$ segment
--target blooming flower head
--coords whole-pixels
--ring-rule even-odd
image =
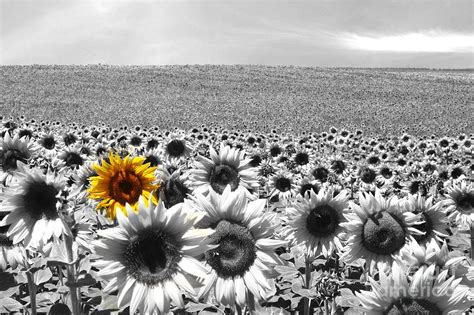
[[[232,191],[242,191],[247,194],[248,198],[253,198],[259,187],[257,177],[258,173],[256,168],[250,166],[250,159],[244,157],[245,153],[242,151],[225,145],[221,145],[219,155],[211,146],[210,151],[211,160],[203,156],[198,156],[193,169],[190,172],[190,185],[194,187],[194,193],[206,194],[211,190],[216,192],[222,194],[228,184]]]
[[[271,178],[269,187],[271,191],[270,195],[271,197],[278,196],[279,200],[287,201],[296,194],[296,185],[293,178],[292,174],[288,170],[282,169],[273,176]]]
[[[262,199],[248,201],[242,192],[231,192],[229,185],[221,195],[211,190],[208,200],[202,195],[196,195],[194,199],[195,207],[207,214],[201,223],[205,226],[214,228],[215,232],[211,237],[212,243],[218,247],[205,253],[206,264],[212,268],[211,274],[199,294],[205,298],[213,297],[220,303],[224,305],[244,305],[248,299],[249,293],[259,300],[268,298],[275,289],[274,284],[268,279],[273,277],[273,266],[281,262],[274,249],[283,246],[288,242],[272,238],[274,229],[268,216],[262,215],[266,201]]]
[[[20,171],[15,174],[19,179],[11,186],[6,188],[4,192],[4,199],[1,205],[0,211],[8,213],[0,223],[0,225],[6,226],[10,226],[7,232],[7,236],[11,238],[14,244],[23,242],[25,247],[40,248],[54,236],[58,238],[63,234],[70,234],[69,228],[63,220],[60,213],[61,202],[59,196],[65,184],[63,179],[50,173],[44,174],[38,169],[27,169],[22,167]]]
[[[33,142],[26,138],[20,138],[16,134],[13,138],[8,131],[6,132],[3,138],[0,138],[0,181],[3,182],[7,179],[11,177],[18,168],[18,162],[26,163],[33,155],[36,151],[38,147],[33,144]]]
[[[289,210],[288,217],[288,230],[290,237],[294,239],[297,244],[305,244],[307,255],[314,258],[321,253],[326,257],[330,256],[335,249],[342,249],[342,245],[340,239],[344,231],[341,223],[346,221],[343,212],[348,206],[349,195],[344,191],[333,197],[334,189],[328,189],[326,190],[320,190],[318,194],[311,191],[295,205],[294,209]]]
[[[390,276],[382,271],[379,275],[380,280],[376,281],[369,276],[369,280],[373,290],[367,291],[356,292],[357,297],[368,314],[429,314],[438,315],[452,313],[460,314],[467,310],[470,306],[470,302],[468,299],[469,287],[460,284],[462,278],[451,277],[447,279],[444,277],[436,277],[434,265],[427,267],[420,268],[410,280],[399,268],[398,265],[394,265],[394,269]]]
[[[388,270],[392,264],[394,257],[402,248],[408,244],[409,236],[413,234],[423,234],[412,226],[423,222],[419,220],[420,215],[405,211],[400,207],[398,198],[394,197],[387,200],[382,197],[379,190],[376,190],[375,196],[369,193],[362,193],[359,198],[360,206],[354,203],[349,204],[354,213],[345,213],[344,215],[348,222],[341,223],[347,230],[349,239],[341,259],[348,263],[360,258],[364,258],[371,273],[375,272],[376,269],[383,270]]]
[[[442,208],[442,203],[433,204],[433,198],[431,197],[426,199],[419,194],[417,195],[410,195],[401,201],[401,206],[406,211],[421,215],[421,220],[424,222],[413,226],[424,234],[420,235],[413,235],[413,238],[419,243],[424,245],[428,243],[433,242],[440,244],[444,239],[448,237],[447,230],[448,229],[447,225],[445,212]]]
[[[189,157],[193,149],[189,143],[185,139],[184,135],[180,135],[172,133],[168,137],[167,141],[164,145],[163,149],[165,158],[170,159],[177,159]]]
[[[194,257],[212,248],[207,237],[214,232],[210,229],[193,229],[193,225],[198,221],[200,217],[183,211],[181,203],[166,210],[162,201],[156,207],[150,200],[146,202],[143,197],[139,197],[137,213],[130,204],[126,204],[128,216],[122,211],[117,212],[118,227],[98,231],[99,239],[93,243],[94,251],[100,258],[92,264],[99,269],[98,276],[107,282],[103,289],[107,294],[118,290],[118,307],[123,308],[130,305],[130,314],[134,314],[137,309],[141,314],[164,313],[169,312],[171,304],[179,308],[184,308],[183,292],[192,298],[195,294],[193,283],[197,283],[195,278],[207,278],[208,270]]]
[[[459,184],[448,188],[448,194],[447,199],[444,200],[444,204],[446,207],[446,211],[448,214],[448,218],[453,219],[457,224],[461,224],[466,226],[470,226],[474,220],[474,189],[471,183],[467,184],[466,181],[463,181]]]
[[[447,243],[445,240],[440,247],[436,242],[430,242],[425,245],[427,246],[422,246],[412,237],[410,237],[410,245],[403,248],[395,258],[401,268],[408,274],[410,274],[415,271],[424,266],[428,266],[435,265],[440,270],[444,270],[439,274],[443,276],[448,272],[450,267],[454,267],[468,258],[466,256],[458,255],[460,256],[450,257]]]
[[[6,233],[8,230],[8,226],[0,226],[0,271],[5,271],[9,265],[13,270],[20,264],[24,264],[26,256],[26,252],[24,248],[21,244],[14,245],[12,240],[8,237]]]
[[[137,212],[139,196],[143,196],[147,202],[149,199],[156,205],[158,200],[152,192],[160,186],[154,184],[155,178],[154,174],[156,167],[150,167],[148,162],[144,164],[145,157],[133,157],[127,156],[122,160],[118,154],[109,153],[108,162],[104,159],[100,165],[97,164],[92,167],[96,171],[97,176],[91,177],[90,182],[91,186],[88,190],[90,199],[100,200],[97,206],[97,210],[106,209],[106,214],[110,219],[115,219],[118,211],[124,211],[127,215],[125,207],[127,203],[131,205],[130,209]]]

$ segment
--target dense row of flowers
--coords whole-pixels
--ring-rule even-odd
[[[266,134],[212,129],[204,126],[187,131],[179,130],[165,131],[140,127],[115,129],[108,127],[3,119],[0,137],[0,267],[1,281],[0,312],[88,313],[115,310],[144,314],[191,312],[233,312],[284,313],[298,311],[303,314],[347,311],[380,314],[440,314],[468,312],[473,301],[474,267],[470,258],[474,225],[474,204],[472,136],[444,137],[416,137],[408,135],[384,139],[366,137],[361,131],[351,132],[333,128],[327,133],[294,135]]]

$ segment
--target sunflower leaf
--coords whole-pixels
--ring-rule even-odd
[[[359,303],[357,297],[353,294],[351,290],[347,288],[344,288],[340,289],[340,294],[341,295],[336,297],[336,303],[341,306],[344,307],[355,307],[359,306]]]
[[[50,269],[48,268],[44,268],[46,269],[39,270],[33,274],[34,281],[36,285],[46,282],[50,280],[52,276],[52,273]]]
[[[0,299],[0,312],[3,313],[15,313],[22,309],[22,304],[15,300],[11,298],[7,297]]]

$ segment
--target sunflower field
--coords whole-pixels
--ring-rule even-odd
[[[105,124],[87,125],[2,117],[0,132],[0,313],[45,314],[413,314],[470,314],[474,301],[474,236],[473,135],[461,134],[451,137],[401,135],[387,138],[374,138],[358,130],[331,128],[324,132],[294,134],[245,132],[202,125],[188,130],[135,127],[111,128]]]

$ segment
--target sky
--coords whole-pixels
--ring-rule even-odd
[[[133,0],[0,0],[0,64],[102,64],[125,65],[208,64],[254,64],[332,67],[415,67],[438,68],[473,68],[474,33],[472,0],[293,0],[244,1],[240,0],[175,0],[171,1]]]

